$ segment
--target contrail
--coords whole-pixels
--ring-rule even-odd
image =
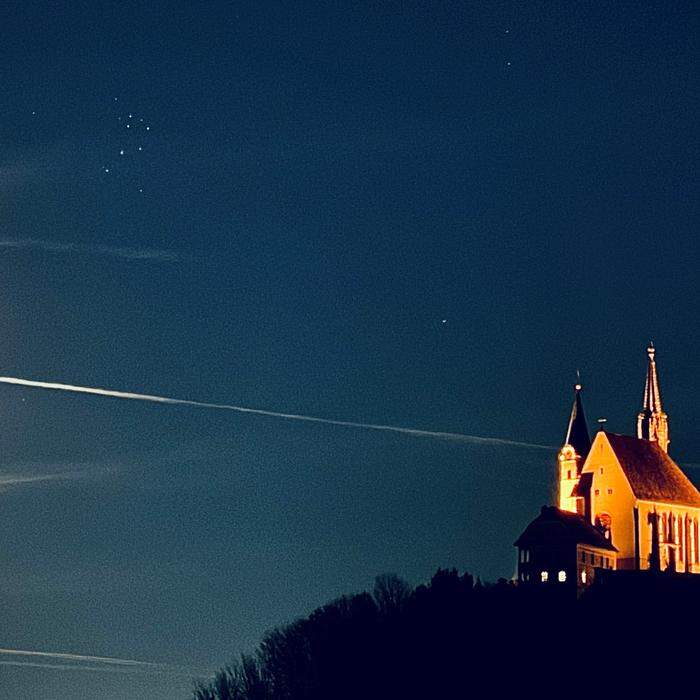
[[[9,377],[0,377],[0,383],[76,393],[96,395],[124,399],[219,410],[224,410],[284,419],[345,427],[397,433],[414,436],[478,444],[513,446],[552,451],[550,446],[499,438],[478,436],[458,433],[426,430],[390,425],[376,424],[326,418],[225,404],[214,403],[166,397],[155,395],[127,392],[59,383],[38,381]]]
[[[24,666],[63,670],[74,670],[104,672],[131,673],[174,673],[186,675],[191,675],[195,670],[167,664],[110,657],[54,652],[49,652],[0,648],[0,656],[21,657],[28,657],[24,659],[14,660],[0,658],[0,665],[11,666]]]
[[[47,652],[41,651],[0,648],[0,655],[35,657],[46,659],[80,662],[100,663],[123,666],[161,668],[165,666],[164,664],[128,659],[109,657],[57,652]]]
[[[27,238],[23,239],[0,239],[0,249],[35,249],[51,253],[68,254],[74,254],[100,255],[131,260],[144,260],[170,262],[177,262],[180,256],[174,251],[143,248],[120,247],[103,245],[88,245],[66,242],[59,242]]]
[[[75,478],[76,473],[66,473],[44,474],[30,475],[7,473],[0,473],[0,488],[10,486],[20,485],[39,482],[61,480]]]

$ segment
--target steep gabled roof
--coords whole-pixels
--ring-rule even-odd
[[[700,493],[676,464],[659,446],[657,442],[617,434],[605,433],[608,440],[625,474],[634,494],[638,499],[700,507]]]
[[[551,506],[543,506],[540,515],[532,521],[514,544],[518,546],[542,545],[585,544],[612,551],[617,551],[610,541],[597,529],[582,516]]]

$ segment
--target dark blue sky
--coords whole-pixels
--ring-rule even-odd
[[[19,3],[3,6],[0,54],[0,301],[2,374],[257,407],[361,422],[382,423],[555,445],[563,438],[576,368],[582,369],[589,424],[604,415],[612,431],[631,432],[641,402],[647,341],[654,339],[675,459],[700,464],[700,441],[694,429],[698,383],[698,13],[693,3],[505,2],[475,3]],[[551,491],[554,453],[523,448],[469,444],[0,386],[1,437],[0,588],[4,594],[0,647],[147,660],[186,667],[180,683],[147,670],[138,674],[0,666],[0,693],[15,698],[170,698],[189,694],[189,669],[215,668],[254,643],[264,631],[342,593],[369,587],[375,574],[392,570],[415,583],[450,565],[492,579],[513,571],[512,541]]]

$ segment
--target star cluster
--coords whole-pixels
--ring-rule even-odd
[[[134,111],[120,110],[119,97],[114,97],[113,102],[117,109],[114,119],[116,123],[112,125],[114,129],[110,137],[110,143],[107,157],[102,166],[102,171],[105,176],[119,177],[134,186],[140,194],[144,192],[143,178],[140,174],[142,164],[141,159],[148,151],[151,124],[142,116]]]

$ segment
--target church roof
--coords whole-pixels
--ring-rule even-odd
[[[634,494],[638,499],[700,507],[700,493],[683,472],[668,455],[656,442],[617,434],[606,433],[609,442],[625,474]]]
[[[541,545],[584,544],[612,551],[617,551],[610,541],[596,528],[587,521],[583,516],[563,510],[553,506],[543,506],[540,515],[529,524],[514,544],[519,547],[535,544]]]
[[[575,396],[566,433],[565,444],[571,445],[580,457],[579,465],[582,466],[590,450],[591,442],[582,403],[581,394],[582,385],[578,382],[575,386]]]

